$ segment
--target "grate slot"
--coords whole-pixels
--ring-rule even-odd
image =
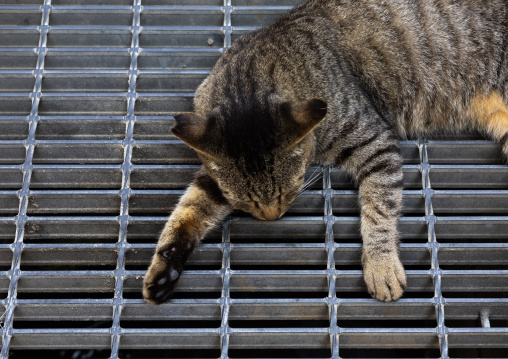
[[[95,9],[94,7],[72,8],[61,8],[57,6],[53,6],[50,22],[50,26],[109,26],[131,26],[133,14],[130,8],[100,9]],[[82,15],[86,13],[86,17]],[[87,12],[83,12],[84,9]]]
[[[15,140],[26,139],[28,135],[28,127],[29,129],[28,122],[23,118],[8,118],[10,117],[4,118],[0,117],[0,140]]]
[[[0,164],[23,164],[25,160],[26,150],[25,146],[21,143],[10,142],[12,143],[0,144]]]
[[[220,27],[223,25],[224,17],[222,10],[218,7],[187,7],[183,6],[181,7],[164,8],[146,7],[141,15],[141,26],[153,26],[158,27],[162,26],[183,27]]]
[[[41,21],[42,12],[40,9],[27,7],[26,9],[21,10],[4,8],[0,14],[0,24],[10,26],[31,26],[40,25]]]
[[[0,193],[0,215],[4,216],[11,215],[13,216],[17,214],[19,206],[19,200],[16,194],[11,194],[7,193],[3,194]]]
[[[113,247],[101,248],[97,249],[97,246],[92,246],[88,248],[78,247],[74,246],[65,248],[43,247],[25,247],[21,259],[21,269],[30,271],[39,270],[49,270],[49,268],[57,268],[73,270],[85,269],[105,267],[114,267],[116,264],[116,259],[119,251]]]
[[[33,88],[35,80],[31,73],[12,73],[4,74],[0,72],[0,92],[30,92]]]
[[[149,29],[140,33],[140,46],[143,48],[196,48],[222,48],[224,41],[224,32],[220,29],[190,30]]]
[[[273,3],[269,0],[233,0],[233,5],[238,6],[243,6],[245,7],[250,6],[254,7],[267,6],[273,6]],[[302,0],[281,0],[277,2],[277,6],[282,6],[286,7],[291,6],[295,6],[302,2]]]
[[[41,98],[40,110],[40,114],[45,116],[52,115],[74,115],[78,114],[93,115],[99,114],[114,115],[126,115],[125,108],[126,110],[127,99],[121,94],[105,96],[98,96],[95,94],[77,96],[72,94],[62,93],[46,93],[45,97]]]
[[[101,143],[92,144],[88,143],[40,143],[35,146],[33,161],[34,164],[71,164],[75,163],[80,164],[96,163],[103,164],[119,164],[123,163],[124,149],[121,144]]]
[[[49,189],[53,188],[62,189],[92,189],[96,188],[115,189],[119,189],[121,185],[121,170],[118,166],[112,167],[96,166],[98,167],[86,167],[82,166],[78,167],[50,166],[42,166],[33,168],[33,173],[31,185],[31,189]]]
[[[18,329],[13,331],[12,349],[49,349],[53,348],[70,349],[103,349],[108,347],[110,342],[110,335],[108,329],[75,329],[71,332],[64,329],[39,329],[35,330],[29,329]]]
[[[508,213],[507,202],[508,204],[508,192],[504,190],[456,190],[452,191],[442,190],[438,190],[433,192],[433,205],[435,213],[439,215],[453,214],[488,215],[502,215]]]
[[[32,105],[31,106],[32,102],[28,94],[14,93],[13,92],[7,93],[0,93],[0,116],[28,116],[30,113]]]
[[[125,136],[126,124],[123,118],[116,119],[89,119],[85,118],[77,119],[76,118],[62,119],[43,118],[39,120],[36,136],[36,140],[122,140]]]
[[[147,48],[140,54],[139,58],[138,67],[143,70],[147,69],[151,70],[160,68],[179,69],[210,70],[219,58],[222,52],[222,49],[197,49],[194,51],[188,48],[169,48],[164,51],[160,51],[163,49],[153,49]],[[150,113],[147,115],[157,115],[157,113]],[[175,113],[179,111],[176,109]]]
[[[50,54],[59,58],[52,60],[49,56],[48,68],[61,67],[68,67],[71,62],[70,68],[76,66],[80,68],[79,64],[86,64],[91,67],[97,66],[97,62],[93,61],[93,57],[88,53],[84,59],[79,59],[73,58],[74,53],[64,54],[51,53],[52,48],[68,48],[84,47],[97,48],[103,47],[112,48],[128,48],[131,36],[129,29],[117,28],[107,31],[96,29],[54,28],[48,35],[48,47],[50,50]],[[119,64],[126,64],[121,58],[117,59],[113,59],[108,55],[103,55],[105,58],[105,68],[109,62],[110,67],[115,67]]]
[[[506,217],[493,217],[439,217],[435,227],[436,231],[436,235],[439,239],[446,240],[454,239],[459,237],[464,240],[475,239],[484,239],[482,240],[496,239],[505,240],[508,232],[508,225]]]
[[[504,165],[484,165],[480,166],[466,165],[432,165],[430,169],[430,180],[434,189],[506,189],[508,181],[508,168]]]
[[[67,74],[55,73],[46,73],[45,74],[42,84],[43,91],[48,92],[97,92],[101,93],[108,92],[126,92],[128,88],[128,78],[127,74],[117,73],[112,74],[96,72],[90,73],[71,73]]]
[[[28,200],[29,201],[27,211],[28,215],[49,215],[53,214],[68,215],[76,214],[105,215],[117,215],[120,211],[121,197],[116,193],[105,193],[103,191],[88,193],[59,193],[55,194],[37,193],[31,194]]]
[[[101,69],[129,69],[130,55],[126,50],[118,49],[115,51],[109,47],[106,52],[99,46],[108,46],[108,38],[104,39],[105,34],[101,31],[93,32],[89,38],[80,33],[76,34],[74,39],[68,39],[69,45],[75,45],[81,41],[85,41],[82,45],[88,47],[94,45],[98,48],[88,49],[84,48],[74,50],[66,49],[64,44],[58,44],[63,48],[56,50],[49,49],[46,58],[46,69],[58,70],[77,69],[96,69],[100,66]],[[123,32],[113,35],[109,42],[118,46],[118,40],[123,44],[123,39],[130,39],[128,32]],[[72,34],[71,30],[63,30],[61,35]],[[48,44],[52,44],[51,39]]]
[[[14,28],[8,29],[4,29],[0,28],[0,48],[5,48],[9,47],[16,48],[32,48],[38,46],[39,37],[40,35],[36,29],[18,29]]]
[[[0,69],[18,70],[27,69],[31,69],[35,68],[37,60],[37,56],[32,50],[20,51],[13,51],[16,50],[22,50],[20,49],[14,49],[10,52],[8,48],[6,50],[2,49],[4,51],[0,51]],[[7,111],[0,111],[0,116],[9,115],[13,115]],[[3,108],[7,101],[4,102],[3,99],[0,99]]]
[[[119,6],[128,6],[132,5],[132,1],[130,0],[54,0],[51,2],[55,5],[98,5]]]
[[[475,140],[477,141],[438,141],[440,142],[431,141],[427,144],[427,148],[430,164],[462,164],[466,165],[477,164],[479,165],[492,164],[498,165],[503,164],[501,148],[494,143],[487,141]]]

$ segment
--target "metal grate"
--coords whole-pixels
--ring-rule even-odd
[[[0,292],[3,309],[2,357],[18,358],[31,356],[131,358],[196,357],[225,358],[285,357],[345,358],[362,357],[508,357],[508,167],[502,163],[500,149],[489,141],[468,135],[453,139],[403,141],[404,169],[404,213],[399,226],[403,242],[400,253],[409,277],[405,297],[396,303],[380,303],[369,298],[362,282],[357,194],[349,178],[338,168],[324,168],[322,181],[297,199],[287,215],[275,222],[264,223],[236,212],[194,252],[179,283],[175,299],[156,307],[145,304],[140,295],[141,281],[164,221],[199,165],[195,154],[171,135],[172,114],[192,109],[193,91],[230,43],[247,31],[267,24],[299,1],[228,0],[3,0],[0,9]]]

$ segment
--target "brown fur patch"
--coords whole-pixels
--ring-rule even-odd
[[[200,227],[202,227],[202,221],[198,218],[200,214],[196,207],[185,207],[179,213],[178,220],[180,221],[180,225],[178,226],[178,230],[184,233],[192,233],[197,230],[200,231]]]
[[[191,240],[195,245],[202,235],[204,235],[206,222],[204,216],[208,216],[207,210],[208,211],[217,205],[208,197],[206,191],[195,185],[190,187],[183,197],[179,205],[174,211],[171,219],[172,225],[172,233],[178,238],[185,238],[185,240]],[[163,239],[162,243],[166,243],[174,240],[173,235],[166,239],[164,236],[160,238]]]
[[[492,91],[489,95],[476,95],[471,101],[469,108],[469,114],[472,119],[480,130],[486,131],[498,141],[504,137],[508,132],[508,107],[504,101],[500,93],[496,91]]]

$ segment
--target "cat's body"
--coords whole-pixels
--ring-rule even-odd
[[[398,257],[398,237],[396,225],[400,213],[402,193],[402,173],[398,137],[417,136],[437,131],[480,130],[496,139],[508,156],[508,3],[504,0],[476,1],[435,0],[431,1],[403,0],[380,1],[374,0],[310,0],[297,7],[267,28],[245,35],[228,49],[196,92],[195,114],[187,113],[176,116],[175,135],[197,150],[204,164],[195,182],[188,190],[171,216],[161,236],[154,259],[145,278],[143,294],[147,301],[158,304],[171,294],[187,257],[203,235],[235,207],[262,219],[274,220],[282,215],[301,188],[303,174],[311,163],[341,165],[353,175],[359,187],[363,249],[364,280],[371,295],[380,300],[393,300],[399,298],[407,280]]]

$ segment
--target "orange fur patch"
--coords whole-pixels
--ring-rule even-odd
[[[170,222],[174,223],[174,228],[185,233],[189,233],[196,237],[201,237],[205,230],[206,222],[201,209],[203,207],[209,208],[215,204],[209,200],[205,192],[200,188],[196,186],[191,186],[181,199],[180,203],[175,209],[169,220]]]
[[[501,95],[496,91],[492,91],[489,95],[478,95],[473,98],[470,104],[469,110],[469,114],[481,130],[486,130],[491,135],[497,139],[501,138],[508,133],[508,107],[505,103]]]

